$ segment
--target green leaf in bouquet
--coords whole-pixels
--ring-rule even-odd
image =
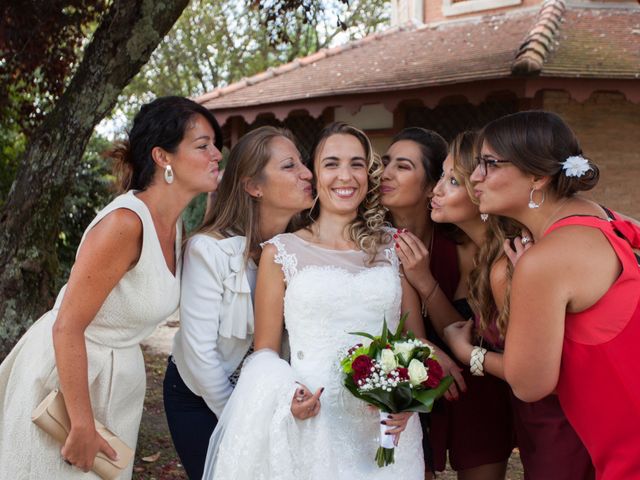
[[[348,376],[345,380],[344,385],[349,390],[352,395],[366,403],[373,405],[379,409],[383,411],[389,411],[389,407],[385,404],[377,400],[377,398],[372,398],[367,394],[370,392],[360,392],[352,377]]]
[[[382,334],[380,338],[380,342],[384,345],[385,345],[385,347],[388,342],[389,333],[386,321],[386,318],[383,318],[383,325]]]
[[[349,334],[354,335],[360,336],[368,338],[372,340],[375,340],[375,337],[372,335],[368,333],[364,332],[349,332]]]
[[[394,397],[395,403],[399,411],[404,411],[411,406],[414,400],[413,395],[413,390],[410,386],[409,382],[403,382],[398,385],[394,391]]]
[[[365,398],[370,399],[370,403],[375,403],[382,410],[389,413],[393,413],[399,411],[395,402],[393,392],[389,392],[380,388],[368,391],[361,394]]]
[[[430,357],[432,351],[431,347],[427,345],[423,345],[423,346],[418,347],[414,350],[412,358],[415,358],[421,361],[423,361]]]
[[[417,389],[413,391],[413,398],[429,409],[426,411],[431,411],[434,401],[444,395],[444,394],[454,380],[451,376],[447,376],[442,379],[440,383],[436,388],[424,390],[419,390]]]
[[[392,340],[396,341],[402,338],[403,334],[404,326],[408,317],[408,312],[405,312],[401,317],[399,321],[399,323],[395,333],[394,332]]]

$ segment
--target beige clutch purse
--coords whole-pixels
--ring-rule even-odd
[[[61,444],[65,443],[70,427],[70,421],[62,393],[56,388],[40,403],[32,413],[32,421],[40,428]],[[115,480],[133,460],[134,451],[96,419],[95,423],[97,432],[103,437],[118,454],[119,461],[112,461],[101,452],[96,455],[92,471],[105,480]]]

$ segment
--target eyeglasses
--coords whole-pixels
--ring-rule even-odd
[[[486,177],[488,172],[490,168],[496,168],[497,164],[504,163],[512,163],[508,160],[502,160],[498,159],[488,156],[479,156],[475,159],[480,168],[480,174]]]

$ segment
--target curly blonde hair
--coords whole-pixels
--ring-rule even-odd
[[[385,219],[386,209],[380,204],[380,187],[384,166],[380,158],[374,151],[368,138],[364,132],[357,128],[343,122],[335,122],[328,125],[321,131],[311,152],[309,168],[315,173],[314,165],[317,155],[328,138],[337,134],[351,135],[357,139],[365,150],[365,158],[367,166],[368,180],[367,192],[365,198],[358,207],[356,218],[348,225],[347,230],[350,239],[362,250],[368,254],[370,263],[374,260],[381,247],[390,241],[390,235],[386,229],[388,225]],[[319,211],[318,198],[316,193],[314,204],[307,216],[309,220],[303,227],[309,229],[311,225],[318,217]]]
[[[491,286],[491,273],[498,261],[505,257],[503,246],[505,240],[514,238],[519,235],[520,227],[516,222],[505,217],[490,216],[487,222],[487,230],[485,241],[476,253],[474,260],[474,267],[469,275],[469,291],[468,295],[469,303],[473,310],[479,317],[479,323],[480,331],[487,330],[493,322],[502,340],[506,336],[510,309],[510,296],[513,267],[510,261],[507,262],[506,277],[506,287],[503,306],[499,312],[495,302]]]

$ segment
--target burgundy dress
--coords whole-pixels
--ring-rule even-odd
[[[598,480],[623,480],[640,479],[640,364],[637,353],[640,336],[640,265],[631,247],[640,248],[640,228],[614,215],[614,221],[609,222],[595,217],[575,216],[563,219],[551,226],[547,233],[566,225],[580,225],[599,229],[610,243],[622,266],[622,272],[610,289],[591,307],[579,313],[567,313],[559,380],[557,387],[560,402],[569,420],[586,446],[595,465]]]
[[[482,377],[472,376],[469,371],[469,367],[461,365],[468,392],[461,394],[457,401],[440,400],[436,403],[427,423],[423,420],[425,444],[425,458],[431,450],[432,468],[436,471],[444,471],[448,454],[452,469],[463,470],[486,464],[507,461],[514,446],[514,435],[510,399],[510,390],[506,382],[496,377],[488,375]],[[430,265],[432,273],[444,292],[464,318],[469,318],[473,313],[464,299],[453,300],[460,278],[456,245],[444,236],[436,224]],[[446,345],[435,335],[433,327],[427,322],[428,337],[451,357],[455,358]]]

